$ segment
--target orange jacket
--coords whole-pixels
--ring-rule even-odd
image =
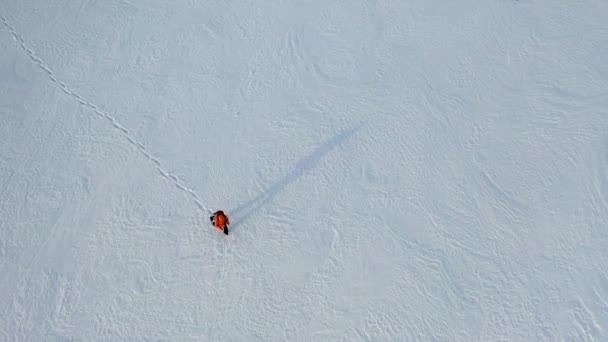
[[[218,229],[222,229],[229,224],[229,220],[227,216],[225,215],[223,211],[220,210],[214,213],[214,223],[213,221],[214,226],[218,228]]]

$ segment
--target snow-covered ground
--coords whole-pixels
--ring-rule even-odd
[[[601,0],[386,1],[354,0],[193,1],[129,0],[83,1],[4,0],[0,5],[0,341],[480,341],[608,341],[608,2]],[[214,209],[225,209],[233,223],[229,237],[210,227],[208,216]]]

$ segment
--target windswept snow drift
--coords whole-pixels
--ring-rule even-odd
[[[259,341],[602,340],[608,339],[608,128],[608,3],[604,1],[309,1],[107,1],[89,2],[4,0],[0,10],[0,341],[117,341],[158,340]],[[234,222],[229,237],[209,226],[208,213],[223,208]]]

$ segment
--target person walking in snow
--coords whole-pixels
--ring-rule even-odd
[[[227,215],[225,215],[223,211],[219,210],[218,209],[210,218],[210,220],[217,229],[223,230],[224,234],[228,235],[229,233],[228,229],[229,221]]]

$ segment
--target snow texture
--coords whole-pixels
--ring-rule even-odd
[[[386,1],[354,0],[195,1],[125,0],[89,1],[3,0],[0,9],[0,341],[608,341],[608,16],[608,2],[602,0]],[[233,222],[229,237],[210,226],[208,213],[223,208]]]

